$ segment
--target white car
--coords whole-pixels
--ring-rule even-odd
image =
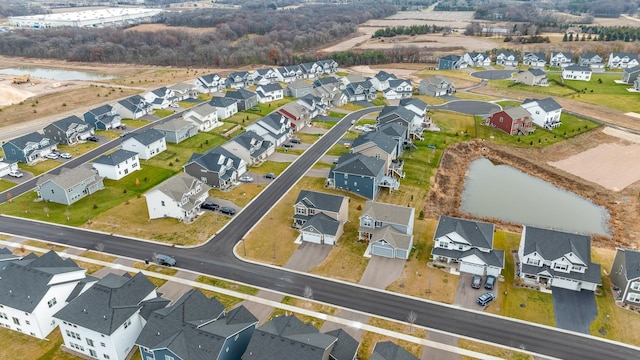
[[[71,159],[72,157],[72,155],[68,153],[64,152],[62,153],[60,153],[59,156],[64,159]]]
[[[17,170],[13,170],[9,172],[8,175],[12,177],[19,178],[23,177],[24,174],[21,172]]]
[[[50,153],[45,156],[48,159],[58,159],[59,156],[55,153]]]
[[[252,182],[255,180],[252,177],[248,176],[243,176],[238,179],[242,182],[245,182],[250,183],[248,182]]]

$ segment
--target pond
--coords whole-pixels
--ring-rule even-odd
[[[11,68],[0,69],[0,74],[3,74],[15,76],[20,76],[26,74],[31,74],[31,77],[66,81],[75,80],[103,80],[115,78],[116,76],[95,73],[76,71],[43,68],[21,67]]]
[[[461,210],[478,217],[496,218],[505,221],[586,234],[598,234],[610,236],[608,225],[609,214],[606,208],[597,205],[589,200],[555,186],[536,177],[527,174],[507,165],[495,165],[489,160],[485,158],[479,158],[471,163],[466,173],[465,184],[461,200]]]

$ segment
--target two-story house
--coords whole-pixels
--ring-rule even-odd
[[[570,65],[563,68],[562,73],[562,78],[566,80],[572,80],[589,81],[591,80],[592,72],[591,68],[586,66]]]
[[[173,143],[177,144],[185,140],[198,134],[199,128],[191,122],[182,120],[178,118],[174,118],[154,126],[154,129],[158,131],[164,135],[166,142]]]
[[[373,352],[369,360],[419,360],[417,357],[407,350],[391,341],[377,342],[374,347]]]
[[[130,134],[126,136],[121,145],[123,149],[138,153],[140,159],[147,160],[166,150],[167,148],[165,135],[160,131],[153,129],[149,129],[141,133]]]
[[[597,287],[601,285],[601,269],[600,265],[591,261],[590,236],[529,226],[523,226],[518,253],[520,267],[518,276],[525,283],[543,286],[548,288],[555,287],[578,291],[584,290],[595,291]]]
[[[491,58],[488,54],[480,52],[468,52],[463,55],[463,60],[468,66],[479,67],[490,66],[491,62]]]
[[[358,82],[353,82],[346,85],[343,91],[348,101],[352,102],[359,101],[367,101],[375,99],[377,96],[376,89],[370,80],[366,80]],[[388,89],[388,79],[386,83]]]
[[[191,83],[178,83],[168,87],[169,90],[173,91],[176,101],[182,101],[190,99],[195,99],[198,95],[198,90],[196,90],[195,85]]]
[[[403,161],[397,159],[399,155],[397,151],[399,147],[398,141],[394,138],[380,131],[375,131],[362,134],[352,141],[350,152],[357,153],[383,160],[385,161],[385,174],[391,176],[397,176],[403,178],[405,175],[403,171]]]
[[[396,154],[402,154],[405,147],[411,146],[407,139],[409,138],[407,125],[403,123],[394,123],[392,122],[379,126],[376,131],[383,133],[392,138],[396,141],[397,145]],[[401,163],[397,165],[402,165]]]
[[[225,85],[226,88],[241,89],[253,85],[253,79],[250,73],[246,71],[241,71],[237,72],[233,72],[228,74]]]
[[[349,198],[341,196],[318,192],[305,190],[301,190],[294,204],[293,227],[300,230],[300,240],[320,244],[334,245],[342,234],[344,225],[348,220],[348,208]]]
[[[236,136],[220,146],[224,148],[242,159],[249,165],[257,165],[265,161],[267,157],[275,152],[275,145],[253,131],[247,131]]]
[[[218,116],[217,109],[209,103],[203,103],[193,107],[186,111],[183,115],[184,120],[191,123],[197,127],[199,131],[203,132],[207,132],[219,126],[224,124],[218,120]]]
[[[575,64],[573,60],[573,54],[570,52],[551,52],[550,59],[549,64],[550,62],[550,66],[555,67],[559,67],[564,68],[568,66],[573,65]]]
[[[359,233],[358,238],[369,243],[369,250],[371,255],[381,256],[391,258],[408,259],[411,250],[413,246],[413,232],[415,212],[414,208],[395,205],[371,201],[367,201],[360,217]]]
[[[459,70],[464,69],[468,67],[468,63],[465,61],[463,56],[453,54],[449,54],[439,58],[438,65],[438,70]]]
[[[144,94],[144,98],[146,102],[150,105],[152,109],[164,109],[168,108],[172,104],[177,103],[177,98],[174,91],[166,87],[161,87]]]
[[[228,118],[232,116],[238,112],[238,102],[234,99],[223,97],[218,97],[214,96],[209,102],[210,105],[216,108],[217,115],[219,120],[223,120]]]
[[[410,139],[421,139],[423,138],[422,134],[425,128],[424,124],[425,114],[418,114],[411,110],[403,106],[385,106],[376,118],[376,125],[378,128],[389,123],[401,123],[407,126]]]
[[[259,85],[273,84],[278,82],[278,76],[276,71],[272,68],[265,68],[261,69],[258,69],[252,72],[252,76],[254,80],[254,84]]]
[[[78,296],[54,315],[60,327],[64,343],[64,347],[82,356],[96,359],[123,360],[127,358],[152,311],[165,307],[170,301],[162,298],[155,285],[145,276],[140,272],[133,276],[127,273],[123,275],[108,274],[83,293]]]
[[[422,94],[438,97],[444,96],[451,95],[455,94],[456,90],[455,85],[451,82],[443,77],[437,76],[433,76],[420,81],[419,89],[419,93]]]
[[[138,95],[134,95],[130,97],[119,101],[113,106],[117,113],[123,118],[138,119],[152,112],[152,106],[142,96]]]
[[[276,112],[289,120],[291,127],[294,132],[298,132],[303,128],[311,125],[311,115],[308,109],[296,102],[290,102],[279,108]]]
[[[226,78],[222,77],[215,73],[205,75],[201,76],[194,80],[195,89],[199,92],[207,94],[217,92],[224,90],[226,82]]]
[[[19,170],[19,167],[17,161],[5,160],[7,159],[3,159],[1,160],[0,161],[0,177],[2,177],[7,176],[10,172]]]
[[[205,201],[208,196],[208,192],[211,187],[187,173],[179,173],[150,190],[144,194],[150,219],[164,218],[169,217],[177,219],[187,223],[193,221],[200,211],[200,205]]]
[[[634,306],[640,306],[640,251],[621,248],[617,248],[615,257],[609,273],[609,276],[614,286],[618,288],[618,295],[616,300],[621,300],[623,304]]]
[[[318,63],[312,62],[306,62],[308,63],[303,63],[299,65],[303,75],[303,78],[310,79],[314,79],[322,75],[324,71],[325,70],[321,67],[316,64]]]
[[[263,104],[283,99],[284,97],[284,90],[279,83],[272,83],[274,84],[259,85],[256,89],[257,98],[258,102]]]
[[[69,168],[63,167],[58,174],[47,173],[38,178],[35,191],[37,192],[38,198],[48,202],[52,202],[66,205],[70,205],[98,191],[104,189],[103,177],[83,165],[75,168]]]
[[[323,69],[323,73],[327,75],[333,74],[337,72],[338,70],[339,65],[335,60],[331,59],[323,59],[325,60],[320,60],[316,62],[317,65]]]
[[[113,106],[107,104],[90,110],[83,114],[83,118],[86,123],[91,125],[94,129],[99,130],[109,130],[121,126],[121,116]]]
[[[75,115],[73,115],[68,117],[58,120],[44,127],[43,131],[45,136],[60,144],[69,145],[74,145],[81,141],[85,140],[89,137],[93,135],[93,128],[87,123]]]
[[[509,51],[502,51],[502,50],[497,52],[496,59],[496,65],[509,66],[513,67],[518,66],[519,62],[519,58],[516,53]]]
[[[313,83],[306,80],[300,79],[296,79],[288,83],[286,90],[286,94],[296,98],[299,98],[309,93],[313,88]]]
[[[605,65],[604,60],[601,56],[595,53],[591,52],[587,52],[580,55],[578,59],[577,65],[582,66],[588,66],[593,70],[600,69],[604,69]]]
[[[413,88],[412,84],[410,80],[400,79],[395,80],[389,80],[389,87],[383,91],[383,95],[385,99],[403,99],[410,98],[413,93]]]
[[[239,359],[245,351],[258,321],[242,304],[226,313],[224,305],[214,298],[207,298],[200,290],[194,289],[187,292],[171,306],[154,311],[150,316],[136,341],[140,351],[141,358],[145,360],[192,359],[231,360]]]
[[[238,177],[247,172],[247,164],[244,160],[221,147],[216,147],[203,154],[194,153],[189,160],[184,166],[184,172],[196,178],[214,188],[225,190],[238,181]]]
[[[537,125],[546,129],[552,129],[559,126],[561,123],[562,106],[556,102],[552,97],[542,99],[525,99],[521,106],[531,114],[532,121]]]
[[[518,71],[516,77],[515,82],[525,84],[531,86],[548,86],[548,80],[545,72],[541,69],[534,68],[530,68],[530,69]]]
[[[2,144],[2,148],[6,159],[10,161],[26,163],[27,164],[31,164],[38,160],[45,159],[45,156],[56,150],[56,143],[49,138],[37,132],[33,132],[7,141]]]
[[[635,66],[633,67],[629,67],[624,69],[623,73],[622,82],[626,83],[627,84],[633,84],[636,79],[640,76],[640,66]]]
[[[312,91],[304,96],[295,101],[302,106],[308,111],[311,118],[315,118],[319,115],[325,115],[328,110],[328,103],[324,101],[325,100],[320,97],[313,94],[317,92],[313,88]]]
[[[629,53],[619,52],[612,52],[609,57],[608,64],[607,62],[607,67],[612,68],[616,68],[623,69],[640,65],[638,61],[638,55]]]
[[[257,105],[258,101],[258,97],[256,93],[252,91],[247,90],[243,88],[241,88],[236,91],[228,91],[225,93],[225,97],[236,101],[237,103],[237,107],[239,111],[244,111],[248,110]]]
[[[290,139],[292,135],[292,128],[289,120],[281,114],[274,112],[260,119],[245,128],[248,131],[253,131],[268,141],[272,142],[276,147],[280,146]]]
[[[131,173],[132,173],[141,169],[138,153],[122,149],[118,149],[112,153],[101,156],[92,161],[93,168],[97,170],[99,175],[108,179],[115,180],[119,180]]]
[[[399,80],[394,74],[389,73],[385,71],[379,71],[376,75],[369,80],[371,84],[376,91],[382,91],[386,90],[389,86],[389,80]]]
[[[521,107],[512,107],[493,113],[486,118],[486,122],[491,126],[496,127],[510,135],[526,135],[535,131],[532,118],[528,111]]]
[[[38,257],[32,253],[19,260],[3,261],[0,279],[0,326],[44,340],[58,325],[53,317],[55,313],[64,307],[69,301],[92,285],[97,279],[86,276],[86,272],[70,259],[63,260],[55,251],[50,251]],[[18,353],[14,356],[20,357]]]
[[[399,182],[396,178],[385,175],[385,161],[357,153],[342,154],[337,163],[331,170],[327,180],[327,186],[352,192],[369,199],[376,199],[382,187],[396,190],[399,188]]]
[[[277,77],[279,82],[290,83],[302,78],[302,71],[298,65],[294,65],[292,66],[286,66],[275,69]]]
[[[494,235],[494,224],[445,216],[440,216],[434,237],[434,244],[431,255],[434,262],[447,264],[447,266],[458,265],[459,271],[479,275],[486,275],[499,276],[504,266],[504,251],[493,249]]]
[[[546,54],[541,52],[524,52],[523,57],[522,63],[526,66],[539,67],[544,67],[546,64]]]

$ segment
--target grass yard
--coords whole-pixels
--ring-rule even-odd
[[[337,124],[337,122],[333,121],[312,121],[313,127],[314,127],[322,129],[330,130],[331,128]]]
[[[224,289],[231,290],[245,294],[252,295],[258,295],[259,289],[244,285],[239,284],[232,282],[205,276],[201,276],[196,279],[197,283],[198,282],[209,285]]]
[[[168,282],[167,280],[154,277],[151,276],[147,276],[148,279],[158,288],[162,286]],[[130,273],[132,276],[136,274],[134,273]]]
[[[103,266],[99,265],[89,262],[80,261],[74,260],[75,263],[80,267],[84,269],[85,269],[87,274],[90,275],[94,273],[103,268]]]
[[[101,145],[95,142],[87,141],[88,142],[79,143],[73,146],[59,144],[57,147],[57,149],[62,152],[66,152],[71,154],[75,156],[86,153],[100,146]]]
[[[332,111],[329,111],[328,114],[329,117],[342,118],[347,115],[344,113]]]
[[[47,338],[49,340],[42,340],[2,327],[0,330],[0,359],[18,359],[59,360],[74,360],[78,359],[76,356],[63,352],[60,347],[64,342],[58,326]]]
[[[29,246],[52,250],[56,252],[60,252],[64,251],[69,248],[68,247],[40,241],[34,240],[27,240],[22,243],[22,245]]]
[[[175,112],[174,110],[168,109],[155,109],[152,114],[160,118],[164,118],[174,114]]]
[[[199,103],[191,101],[181,101],[177,104],[183,109],[189,109],[199,104]]]
[[[358,105],[350,102],[346,104],[338,108],[340,109],[349,112],[351,112],[365,108],[363,107],[365,106]]]
[[[520,106],[522,103],[520,101],[510,100],[505,100],[503,101],[497,101],[496,104],[501,106],[504,110],[504,108],[515,107]]]
[[[209,298],[214,297],[221,303],[222,303],[227,311],[232,310],[235,306],[243,301],[242,299],[230,296],[216,292],[204,289],[200,289],[204,295]]]
[[[285,296],[282,301],[282,303],[288,305],[330,315],[334,315],[338,312],[337,308],[332,307],[303,299],[289,296]],[[293,314],[281,309],[275,309],[268,318],[271,319],[278,316],[289,315],[294,315],[305,324],[310,324],[318,329],[321,328],[325,321],[314,317],[300,314]]]
[[[23,164],[19,165],[21,171],[29,172],[33,174],[34,176],[38,176],[51,170],[63,164],[57,160],[48,159],[44,160],[31,165]]]
[[[458,346],[461,348],[497,357],[504,359],[513,360],[534,360],[533,356],[524,353],[516,352],[506,349],[470,340],[464,339],[459,339]],[[460,356],[465,360],[470,360],[477,359],[472,357],[464,356]]]
[[[222,121],[223,125],[217,127],[211,130],[209,133],[214,134],[216,134],[221,136],[228,140],[224,135],[226,133],[230,131],[235,128],[236,130],[233,131],[230,135],[230,137],[234,136],[236,132],[242,130],[242,126],[238,126],[237,124],[228,122]]]
[[[300,149],[290,148],[278,147],[280,148],[276,148],[276,152],[281,153],[295,155],[301,155],[306,150]]]
[[[358,357],[362,359],[369,359],[377,342],[392,341],[411,353],[418,358],[421,358],[422,349],[422,345],[392,338],[379,334],[365,331],[362,336],[358,350]],[[419,338],[425,338],[427,334],[426,330],[415,327],[410,327],[405,324],[390,321],[377,318],[371,318],[368,324],[376,327],[410,335]]]
[[[443,77],[454,84],[457,89],[462,89],[476,85],[480,83],[481,79],[473,77],[469,73],[465,71],[449,70],[434,70],[424,69],[416,73],[416,77],[417,76],[422,79],[428,78],[434,76],[439,76]]]
[[[429,105],[439,105],[448,102],[448,100],[444,100],[443,98],[439,97],[434,97],[434,96],[419,94],[421,95],[413,95],[413,98],[415,98],[419,99],[423,101]]]
[[[259,111],[249,110],[245,111],[245,113],[257,115],[260,115],[261,118],[269,114],[284,105],[297,99],[289,96],[279,100],[264,104],[259,103],[255,106],[259,108]]]
[[[640,112],[640,94],[626,91],[630,85],[624,84],[618,84],[613,80],[620,80],[623,76],[619,73],[614,74],[593,74],[589,82],[573,80],[562,80],[560,74],[553,74],[548,78],[556,80],[557,83],[563,83],[572,88],[580,90],[566,97],[580,101],[628,112]]]
[[[193,153],[203,153],[224,143],[228,140],[222,136],[216,134],[204,132],[201,132],[196,135],[177,144],[168,143],[167,148],[164,152],[160,153],[148,160],[140,160],[143,170],[147,165],[166,169],[170,171],[181,171],[182,167],[189,160]]]
[[[115,256],[109,255],[104,253],[96,252],[89,250],[87,250],[82,253],[79,256],[88,258],[101,261],[108,262],[113,262],[118,258]]]
[[[120,133],[115,131],[109,130],[104,131],[102,130],[96,130],[96,135],[101,136],[103,136],[109,139],[110,140],[112,140],[120,137]]]
[[[169,276],[174,276],[179,270],[164,266],[158,265],[150,261],[148,265],[143,262],[135,262],[133,265],[134,268],[161,274]]]
[[[137,119],[123,119],[122,122],[125,125],[130,128],[134,128],[136,129],[145,126],[149,124],[149,121],[145,120]],[[115,133],[119,135],[120,137],[120,133]]]
[[[462,92],[456,92],[453,96],[459,99],[469,100],[490,101],[495,101],[500,99],[498,98],[493,96],[477,94],[473,93],[465,92],[460,91]]]
[[[257,112],[253,113],[245,112],[239,112],[228,118],[224,119],[224,123],[232,123],[236,125],[247,126],[251,124],[262,117],[264,117]]]
[[[575,90],[560,86],[551,82],[549,86],[531,86],[514,82],[513,80],[493,80],[488,82],[487,87],[494,89],[502,93],[508,94],[512,90],[527,92],[527,93],[544,95],[549,96],[558,96],[562,97],[574,94]]]
[[[4,192],[4,191],[9,189],[17,185],[17,184],[11,181],[0,179],[0,192]],[[23,170],[22,168],[19,170]]]
[[[242,183],[241,185],[233,188],[229,191],[222,191],[215,189],[210,190],[209,194],[214,197],[231,201],[238,206],[243,207],[245,206],[255,197],[263,190],[266,185],[258,184],[246,183]]]
[[[298,133],[295,136],[305,143],[312,144],[316,142],[322,135],[320,134],[299,133]]]
[[[258,174],[275,173],[273,174],[277,175],[281,174],[291,163],[287,162],[276,162],[268,160],[258,166],[250,166],[248,171]]]

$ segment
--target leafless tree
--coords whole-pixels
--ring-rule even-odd
[[[409,332],[412,332],[413,330],[413,326],[415,323],[418,317],[417,313],[415,311],[411,310],[408,314],[407,317],[407,321],[409,324]]]

